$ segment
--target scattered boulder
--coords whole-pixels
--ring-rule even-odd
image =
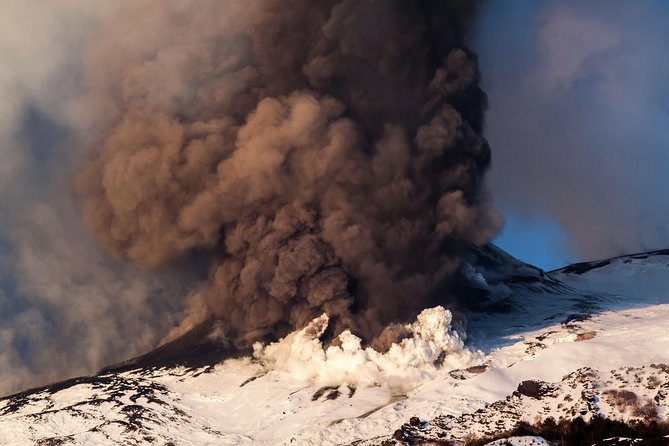
[[[517,392],[522,395],[537,399],[540,399],[545,396],[552,394],[554,390],[553,386],[548,383],[542,381],[534,380],[527,380],[523,381],[518,385]]]

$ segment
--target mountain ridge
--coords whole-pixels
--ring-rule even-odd
[[[0,398],[0,444],[233,444],[379,444],[384,441],[399,442],[393,434],[415,416],[424,428],[411,430],[416,439],[449,439],[461,444],[464,438],[455,431],[486,437],[492,432],[483,428],[498,419],[494,413],[514,410],[515,416],[495,428],[498,434],[518,422],[534,422],[534,415],[565,416],[564,408],[556,409],[569,387],[562,379],[582,369],[599,378],[588,381],[599,399],[634,382],[634,373],[642,373],[646,384],[656,367],[669,363],[664,347],[669,344],[669,290],[666,274],[669,269],[669,249],[612,258],[607,264],[578,273],[565,267],[548,273],[518,260],[498,248],[488,246],[473,252],[463,263],[458,287],[486,303],[459,307],[467,322],[465,348],[472,352],[460,367],[430,367],[402,389],[384,383],[383,378],[371,386],[329,381],[327,368],[316,378],[304,379],[260,358],[238,357],[221,362],[227,355],[225,343],[207,336],[215,324],[208,321],[183,337],[129,361],[106,368],[93,376],[73,378]],[[525,381],[541,383],[560,390],[541,401],[554,409],[537,411],[531,396],[514,394]],[[658,397],[657,420],[666,418],[663,398],[657,396],[669,383],[664,381],[633,390],[641,406]],[[629,421],[630,410],[607,404],[592,407],[581,416],[602,416]],[[633,283],[632,292],[620,284]],[[325,354],[325,350],[314,349],[311,354]],[[574,406],[581,396],[573,394]]]

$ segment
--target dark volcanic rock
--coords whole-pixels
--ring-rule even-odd
[[[554,389],[550,384],[542,381],[532,380],[527,380],[522,382],[518,385],[517,392],[521,394],[532,398],[539,399],[545,396],[553,393]]]

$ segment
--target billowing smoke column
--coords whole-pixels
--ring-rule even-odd
[[[394,339],[388,324],[413,317],[438,296],[439,288],[457,268],[461,255],[470,245],[486,243],[498,228],[498,220],[481,191],[481,178],[490,161],[489,149],[481,134],[485,96],[479,88],[475,57],[460,46],[461,30],[471,10],[471,1],[382,1],[242,0],[238,1],[160,2],[160,7],[145,1],[125,8],[100,31],[98,46],[91,51],[91,90],[84,107],[105,118],[90,123],[94,136],[93,153],[76,180],[76,189],[82,195],[84,220],[100,242],[117,257],[150,271],[197,256],[208,258],[208,278],[191,300],[222,320],[226,334],[237,347],[248,347],[252,341],[278,337],[326,312],[336,323],[336,332],[348,327],[365,338]]]

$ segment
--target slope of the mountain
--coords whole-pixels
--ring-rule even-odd
[[[669,249],[618,257],[602,261],[576,264],[551,272],[551,276],[573,287],[584,290],[594,290],[598,292],[606,292],[623,298],[624,305],[631,306],[667,302],[666,294],[669,289]]]
[[[0,445],[90,445],[125,444],[187,445],[252,444],[398,444],[425,440],[462,442],[469,437],[499,434],[520,421],[534,422],[547,417],[607,417],[624,420],[666,418],[669,382],[669,252],[661,251],[578,265],[547,273],[517,260],[497,248],[490,246],[475,250],[462,268],[461,276],[450,291],[461,297],[453,311],[466,317],[468,337],[464,347],[445,310],[427,312],[428,318],[413,325],[412,341],[382,356],[363,349],[351,336],[339,351],[326,353],[316,337],[303,331],[276,345],[273,350],[289,356],[279,361],[260,348],[258,358],[222,359],[228,354],[217,339],[213,322],[197,328],[187,336],[135,360],[107,369],[97,376],[78,378],[0,399]],[[543,444],[539,438],[521,437],[509,444]],[[447,352],[432,362],[436,346]],[[406,355],[412,347],[420,354]]]
[[[109,366],[103,369],[100,373],[117,372],[146,368],[172,367],[181,366],[192,368],[196,368],[216,364],[228,358],[238,356],[239,352],[231,347],[219,334],[218,322],[211,317],[199,324],[181,336],[145,354],[120,363]]]

